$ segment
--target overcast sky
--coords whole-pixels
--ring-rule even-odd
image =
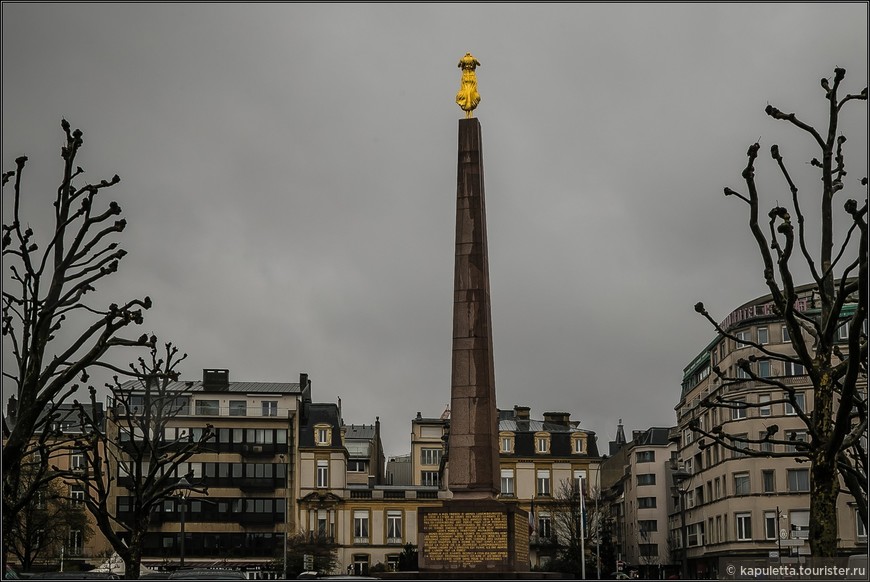
[[[763,114],[768,102],[818,125],[825,121],[826,103],[819,81],[839,65],[847,70],[844,95],[867,86],[867,3],[687,4],[27,4],[3,3],[2,169],[11,170],[18,155],[30,156],[25,182],[31,223],[42,236],[61,170],[62,116],[85,134],[79,161],[90,181],[122,176],[103,201],[118,200],[130,225],[120,239],[129,253],[112,279],[100,287],[108,302],[150,295],[154,301],[142,329],[174,342],[190,354],[182,369],[184,379],[200,379],[202,367],[229,368],[231,380],[296,382],[301,371],[311,375],[315,401],[341,400],[346,423],[372,423],[379,415],[387,455],[407,453],[413,416],[439,416],[449,403],[457,149],[459,60],[468,50],[479,60],[479,118],[483,132],[497,403],[500,408],[528,405],[537,419],[546,411],[565,411],[597,434],[603,452],[622,418],[628,430],[673,425],[683,369],[715,335],[692,306],[701,299],[717,319],[765,291],[757,251],[748,235],[746,205],[722,195],[725,185],[746,192],[740,178],[748,146],[760,138],[763,153],[775,142],[792,165],[808,207],[816,207],[818,179],[805,162],[815,155],[802,132]],[[841,126],[848,137],[846,198],[865,196],[855,183],[866,174],[866,102],[855,103]],[[766,209],[790,197],[766,154],[758,166]],[[10,192],[4,191],[4,223]]]

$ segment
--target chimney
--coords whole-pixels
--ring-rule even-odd
[[[524,406],[520,406],[514,405],[514,416],[515,420],[529,420],[530,416],[530,407]]]
[[[550,423],[566,427],[570,427],[570,413],[560,412],[545,412],[543,416],[546,423]]]
[[[640,440],[641,436],[643,433],[643,431],[637,430],[633,430],[632,433],[632,439],[636,445]]]
[[[207,391],[227,391],[229,383],[228,374],[229,374],[228,369],[203,369],[203,389]]]

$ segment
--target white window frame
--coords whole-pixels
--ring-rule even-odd
[[[796,403],[802,413],[806,413],[806,398],[804,392],[795,392],[794,395]],[[788,416],[796,416],[797,412],[789,400],[788,393],[784,393],[783,397],[786,401],[784,404],[784,414]]]
[[[551,496],[551,475],[549,469],[538,469],[536,472],[536,492],[538,496]]]
[[[766,540],[777,540],[779,527],[778,527],[776,511],[766,511],[764,514],[764,531]]]
[[[428,466],[435,466],[439,465],[442,453],[442,448],[421,448],[421,464]]]
[[[422,470],[421,473],[421,485],[424,486],[439,487],[440,485],[439,472],[430,470]]]
[[[787,492],[792,493],[805,493],[810,491],[810,478],[809,469],[805,468],[801,469],[787,469]],[[805,479],[801,477],[805,475]],[[805,483],[805,489],[803,487]]]
[[[541,454],[546,454],[550,452],[550,435],[536,435],[535,440],[535,447],[536,453]]]
[[[758,367],[757,376],[760,378],[768,378],[772,376],[772,364],[770,360],[763,359],[758,361]]]
[[[784,323],[781,327],[781,335],[782,343],[791,343],[790,335],[787,327]]]
[[[769,344],[769,335],[767,327],[758,327],[757,330],[758,344],[765,345]]]
[[[513,451],[514,438],[511,436],[500,436],[501,451],[499,452],[506,453],[512,453]]]
[[[368,510],[353,510],[354,530],[354,543],[360,544],[369,542],[370,536],[370,515]]]
[[[751,513],[747,512],[735,513],[735,523],[736,541],[752,541],[751,522]]]
[[[317,460],[316,473],[316,488],[329,488],[329,460]]]
[[[552,516],[546,512],[540,512],[537,517],[537,531],[538,537],[549,539],[553,537],[552,522]]]
[[[515,495],[515,476],[514,469],[501,469],[500,483],[501,487],[501,494],[507,496],[511,496]]]
[[[278,400],[265,400],[261,402],[261,411],[263,417],[274,417],[278,416]]]
[[[758,406],[759,416],[763,417],[767,417],[772,415],[772,411],[770,403],[771,399],[771,394],[760,394],[758,397],[758,401],[759,407]]]
[[[387,544],[401,544],[403,540],[403,515],[401,510],[387,510],[386,514],[387,534]]]
[[[731,420],[741,420],[747,418],[747,408],[744,406],[739,406],[739,404],[746,404],[746,398],[734,398],[731,402],[735,407],[731,409]]]
[[[745,330],[741,330],[734,333],[735,338],[735,349],[738,350],[748,348],[749,344],[744,342],[752,342],[752,336],[751,329],[747,329]]]

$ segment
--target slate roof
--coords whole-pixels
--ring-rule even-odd
[[[279,394],[301,394],[300,384],[296,382],[291,383],[267,382],[244,382],[230,381],[226,388],[215,388],[205,389],[202,381],[179,381],[168,384],[167,390],[172,391],[206,392],[211,393],[227,392],[242,393]],[[123,383],[120,388],[135,392],[144,389],[140,381],[132,380]]]
[[[636,438],[633,446],[651,446],[668,445],[670,428],[660,427],[651,427]]]
[[[308,403],[304,405],[308,413],[303,415],[303,419],[300,425],[299,447],[316,447],[313,428],[316,424],[327,424],[332,427],[331,435],[332,441],[330,447],[342,447],[340,428],[341,424],[337,404],[331,403]]]

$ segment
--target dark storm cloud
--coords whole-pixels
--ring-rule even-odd
[[[123,181],[113,192],[130,224],[122,239],[130,254],[105,295],[154,297],[145,326],[191,353],[183,374],[194,379],[203,367],[227,367],[235,379],[293,382],[301,370],[311,374],[317,400],[343,400],[346,422],[371,423],[380,415],[388,454],[403,453],[415,411],[439,415],[449,401],[455,185],[458,58],[469,50],[483,63],[478,72],[482,101],[476,113],[483,125],[498,404],[569,411],[606,442],[620,417],[632,428],[671,424],[683,368],[713,335],[691,306],[702,299],[718,317],[764,291],[757,254],[747,234],[742,205],[720,194],[727,184],[738,190],[747,147],[754,142],[788,144],[796,167],[810,157],[799,133],[764,116],[767,102],[821,123],[825,105],[817,81],[842,65],[850,91],[866,87],[866,4],[252,4],[3,4],[3,168],[23,152],[30,156],[28,205],[45,213],[59,173],[60,116],[86,132],[81,162],[91,178],[120,174]],[[855,117],[848,126],[852,176],[866,175],[866,118]],[[788,195],[770,166],[762,179],[772,204]],[[806,173],[807,196],[816,178]]]

